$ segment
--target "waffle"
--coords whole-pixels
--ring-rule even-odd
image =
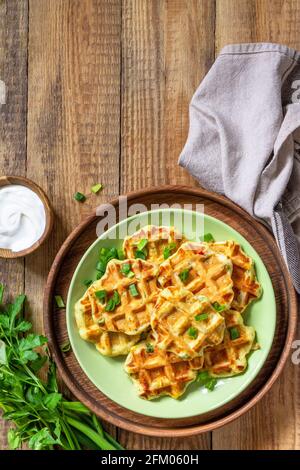
[[[229,310],[224,313],[226,327],[223,341],[220,345],[206,348],[204,352],[204,364],[203,369],[209,371],[210,376],[217,377],[230,377],[244,372],[247,367],[247,356],[254,347],[255,337],[255,331],[253,327],[244,325],[243,318],[240,312],[233,310]],[[238,337],[234,339],[231,336],[232,329],[238,332]]]
[[[156,301],[159,290],[157,282],[157,267],[152,263],[138,259],[134,260],[111,260],[107,265],[105,274],[100,280],[95,282],[88,290],[92,309],[93,321],[98,324],[103,331],[120,332],[130,335],[136,335],[148,329],[150,325],[150,313]],[[112,310],[108,310],[115,293],[119,297],[119,301]],[[132,277],[122,274],[122,269],[129,265]],[[100,300],[97,296],[101,290],[106,292],[106,298]],[[135,286],[137,296],[132,295],[131,286]]]
[[[140,338],[140,335],[135,335],[129,336],[123,333],[108,332],[101,330],[98,324],[94,323],[92,316],[91,304],[90,302],[88,293],[87,293],[75,304],[75,318],[80,336],[85,340],[95,344],[98,351],[103,355],[112,357],[115,356],[124,355],[128,354],[132,346],[138,342]]]
[[[220,254],[223,254],[230,258],[233,264],[232,278],[233,282],[234,298],[232,304],[232,308],[241,312],[245,310],[249,303],[261,296],[261,287],[256,277],[253,260],[244,252],[239,244],[230,240],[230,241],[209,243],[209,245],[212,250]]]
[[[179,287],[183,287],[195,294],[206,296],[212,303],[216,302],[225,309],[229,308],[233,299],[233,282],[231,277],[232,271],[232,262],[223,254],[214,253],[205,243],[186,242],[178,249],[176,253],[160,265],[158,278],[159,284],[163,287],[175,286]],[[181,276],[184,272],[188,274],[186,279],[182,280]]]
[[[138,245],[141,240],[148,240],[147,244],[145,247],[145,259],[157,264],[163,262],[165,258],[172,254],[177,250],[184,240],[181,234],[173,227],[169,227],[148,225],[143,228],[132,235],[125,238],[123,245],[123,249],[126,258],[134,259],[138,250]]]
[[[185,288],[170,287],[165,289],[160,293],[151,318],[151,324],[158,347],[164,350],[169,351],[186,360],[203,354],[203,348],[209,345],[216,345],[222,342],[224,336],[225,322],[223,316],[214,309],[205,297],[195,295]]]
[[[125,371],[129,374],[136,386],[139,396],[142,398],[150,400],[166,395],[176,399],[180,397],[185,391],[189,383],[193,382],[197,376],[197,371],[201,369],[203,365],[203,357],[199,356],[189,361],[184,361],[174,354],[160,349],[154,344],[152,338],[140,343],[132,348],[125,362]],[[153,352],[147,352],[147,346],[153,345]]]

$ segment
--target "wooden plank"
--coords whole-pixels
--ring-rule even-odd
[[[0,167],[1,175],[17,175],[24,176],[26,168],[26,125],[27,103],[27,42],[28,8],[27,1],[8,0],[0,2],[0,79],[5,83],[7,91],[6,104],[0,105]],[[0,259],[0,282],[7,284],[7,294],[11,297],[24,291],[24,259],[14,260],[6,260]],[[7,423],[2,421],[0,425],[0,449],[6,448],[6,434],[8,427]]]
[[[178,167],[177,160],[186,138],[188,130],[188,104],[197,85],[214,60],[214,2],[199,0],[174,0],[170,1],[154,0],[123,1],[122,8],[122,110],[121,114],[122,126],[121,157],[121,193],[164,183],[194,184],[192,178],[182,169]],[[163,439],[152,439],[120,431],[120,438],[124,446],[131,449],[163,449],[174,448],[191,449],[210,448],[210,434],[193,438],[177,440]]]
[[[298,449],[300,444],[299,429],[300,418],[299,395],[299,369],[289,361],[281,377],[268,394],[253,410],[237,421],[213,433],[213,449]],[[299,1],[272,1],[260,0],[256,1],[242,0],[217,0],[216,23],[216,42],[218,51],[227,43],[237,43],[251,41],[265,41],[282,43],[300,49],[300,40],[298,32],[300,27],[300,6]]]
[[[67,235],[90,210],[104,200],[118,195],[119,179],[120,90],[120,45],[121,9],[119,0],[58,0],[54,2],[45,0],[32,0],[30,4],[29,33],[28,104],[28,148],[27,175],[44,188],[52,203],[56,215],[54,228],[49,240],[38,252],[26,259],[26,292],[31,300],[32,320],[37,331],[42,331],[42,304],[44,284],[55,254]],[[101,195],[91,195],[84,204],[74,201],[73,195],[77,190],[86,194],[90,192],[90,186],[98,182],[102,182],[107,186]]]

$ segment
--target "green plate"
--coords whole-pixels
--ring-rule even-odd
[[[241,393],[254,379],[264,364],[273,342],[276,320],[276,308],[274,292],[268,272],[260,257],[246,239],[228,225],[210,216],[196,212],[179,209],[163,209],[137,215],[123,221],[108,230],[91,245],[82,258],[74,274],[70,285],[67,302],[67,325],[70,341],[75,355],[83,371],[101,392],[120,405],[135,412],[154,417],[163,418],[185,418],[208,412],[225,404]],[[204,226],[204,233],[211,232],[217,241],[232,239],[240,243],[246,252],[254,259],[258,278],[263,287],[263,295],[259,300],[250,305],[246,315],[246,324],[254,326],[261,349],[251,353],[247,369],[243,374],[230,378],[219,380],[215,389],[211,392],[195,383],[191,384],[185,393],[178,401],[168,397],[162,397],[156,400],[148,401],[139,398],[132,382],[123,369],[125,357],[111,358],[102,356],[98,353],[93,345],[81,339],[77,330],[73,313],[75,303],[85,292],[84,279],[95,279],[96,275],[95,267],[100,247],[111,246],[121,247],[124,230],[128,228],[130,234],[148,223],[177,226],[181,223],[181,230],[188,239],[197,240],[196,230]]]

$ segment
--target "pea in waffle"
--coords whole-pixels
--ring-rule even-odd
[[[206,296],[212,303],[216,302],[225,308],[229,308],[233,299],[234,294],[233,290],[232,271],[232,262],[223,254],[219,254],[212,251],[206,243],[186,242],[181,245],[177,252],[161,264],[159,269],[158,280],[162,287],[167,287],[172,286],[183,287],[195,294]]]
[[[208,371],[211,376],[216,377],[230,377],[244,372],[247,367],[247,356],[254,347],[255,337],[255,331],[253,327],[244,325],[243,318],[240,312],[233,310],[229,310],[224,313],[226,327],[222,343],[216,346],[206,348],[204,352],[204,364],[203,368]]]
[[[158,348],[171,352],[184,359],[189,359],[203,354],[203,349],[209,345],[217,345],[223,340],[225,325],[224,317],[214,309],[206,297],[195,295],[185,288],[171,287],[163,290],[159,296],[151,317],[151,324],[157,344]]]
[[[241,312],[245,310],[249,303],[261,296],[261,286],[256,277],[253,260],[244,252],[239,244],[234,241],[230,240],[229,241],[219,242],[214,242],[209,244],[210,248],[217,253],[220,253],[225,255],[231,259],[233,265],[232,278],[233,282],[234,298],[232,304],[232,308]]]
[[[128,354],[132,346],[138,342],[140,338],[140,335],[132,335],[130,336],[123,333],[106,332],[100,329],[99,325],[94,322],[92,316],[91,304],[90,302],[88,293],[87,293],[75,304],[75,317],[80,336],[85,340],[94,343],[98,351],[105,356],[116,356]]]
[[[148,329],[150,325],[150,314],[156,301],[159,290],[157,282],[157,272],[158,268],[153,263],[139,259],[133,260],[111,260],[107,265],[105,275],[98,281],[94,282],[88,290],[90,300],[92,308],[93,321],[98,324],[103,331],[120,332],[130,335],[137,335]]]
[[[149,225],[144,227],[132,235],[125,238],[123,245],[123,249],[126,258],[133,259],[136,257],[139,250],[139,243],[144,240],[147,240],[144,250],[145,259],[146,259],[154,263],[160,264],[166,258],[177,250],[184,240],[181,234],[173,227],[169,227]]]
[[[197,376],[197,371],[201,369],[203,365],[203,355],[188,361],[184,361],[175,354],[159,349],[150,338],[148,340],[138,344],[132,348],[127,358],[124,366],[125,370],[130,376],[135,384],[139,395],[142,398],[150,400],[166,395],[176,399],[180,397],[185,391],[189,383],[193,382]]]

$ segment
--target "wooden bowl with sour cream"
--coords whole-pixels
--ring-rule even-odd
[[[48,199],[43,190],[36,184],[28,178],[17,176],[2,176],[0,178],[0,258],[10,259],[24,257],[37,250],[47,238],[52,230],[54,218],[53,212]],[[29,246],[23,246],[20,250],[15,250],[2,245],[9,245],[11,240],[8,240],[10,236],[9,229],[6,234],[1,218],[4,217],[4,207],[1,207],[5,205],[1,196],[1,190],[5,187],[9,187],[14,185],[24,187],[32,191],[26,191],[27,194],[32,196],[33,203],[37,202],[36,197],[30,192],[33,192],[38,198],[44,207],[43,220],[36,223],[40,223],[40,234],[38,229],[36,232],[38,236],[34,238],[32,244],[29,237]],[[23,221],[23,229],[25,221],[22,218],[24,214],[16,214],[15,220],[20,223],[19,227],[14,231],[14,235],[22,242],[22,219]],[[36,210],[41,210],[40,204],[37,208],[33,207],[32,211],[30,211],[30,215],[33,217],[37,214]],[[27,227],[30,227],[30,221],[26,221]],[[14,201],[13,203],[16,208],[19,205]],[[5,238],[8,242],[3,243]],[[30,234],[32,236],[32,230]]]

